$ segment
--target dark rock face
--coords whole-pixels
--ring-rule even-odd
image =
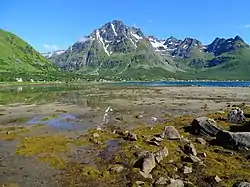
[[[226,148],[234,149],[239,150],[247,148],[250,148],[250,132],[236,132],[220,131],[216,136],[216,140],[218,144]]]
[[[242,38],[238,36],[234,37],[236,38],[223,39],[225,38],[217,38],[209,45],[207,47],[206,51],[212,53],[216,56],[220,55],[220,54],[232,51],[234,51],[240,48],[248,47],[248,45],[244,42]]]
[[[205,136],[210,136],[215,137],[216,135],[221,129],[214,120],[206,117],[200,117],[198,118],[193,120],[193,122],[191,124],[191,131],[195,134]]]
[[[250,183],[248,182],[237,182],[232,186],[235,187],[250,187]]]
[[[184,58],[189,58],[191,55],[192,50],[196,49],[200,51],[201,53],[203,50],[203,46],[201,42],[195,39],[191,38],[186,38],[178,47],[173,53],[172,55]]]

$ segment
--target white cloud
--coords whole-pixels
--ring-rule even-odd
[[[82,37],[77,41],[83,43],[91,39],[85,36]]]
[[[243,27],[247,28],[250,28],[250,24],[247,24]]]
[[[60,48],[56,45],[52,45],[45,44],[43,45],[45,49],[46,47],[46,49],[55,51],[59,49]]]

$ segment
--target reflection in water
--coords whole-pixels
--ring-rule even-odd
[[[38,124],[47,125],[58,129],[67,130],[75,130],[76,122],[76,117],[70,114],[62,114],[54,118],[45,120],[42,116],[37,116],[33,118],[29,121],[28,120],[27,124]]]
[[[23,87],[22,86],[18,86],[20,87],[17,87],[17,92],[22,92],[23,91]]]

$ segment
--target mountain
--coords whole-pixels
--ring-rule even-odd
[[[179,68],[178,68],[172,59],[162,55],[155,50],[155,46],[165,43],[165,41],[155,41],[155,45],[152,45],[154,39],[145,36],[139,28],[126,26],[122,21],[115,20],[107,23],[100,28],[95,30],[88,36],[83,37],[78,41],[67,49],[64,53],[55,56],[51,58],[52,62],[63,70],[72,71],[76,71],[93,75],[104,76],[124,77],[129,78],[129,76],[136,77],[141,74],[145,79],[147,75],[142,72],[152,72],[160,70],[160,72],[164,72],[163,76],[165,77],[178,71],[183,71]],[[153,75],[151,76],[161,77],[162,75]]]

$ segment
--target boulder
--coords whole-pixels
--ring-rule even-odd
[[[158,164],[166,157],[168,156],[168,149],[165,147],[156,153],[155,154],[155,159]]]
[[[244,149],[250,148],[250,132],[234,132],[224,131],[220,131],[216,136],[216,141],[217,143],[225,148],[235,149],[238,150],[242,150],[242,148],[246,148]]]
[[[233,187],[250,187],[250,183],[248,182],[243,182],[237,181],[239,182],[234,183]]]
[[[144,157],[143,161],[141,171],[145,173],[149,173],[153,170],[151,169],[154,169],[156,165],[155,160],[154,154],[153,153],[149,153]]]
[[[245,120],[244,112],[239,108],[237,107],[233,109],[232,109],[228,115],[227,118],[228,118],[228,122],[237,124],[241,124],[245,122],[246,118]]]
[[[169,187],[184,187],[184,182],[182,180],[178,179],[170,179],[170,184],[166,186]]]
[[[164,130],[163,136],[165,137],[163,138],[166,138],[170,140],[179,140],[181,138],[179,133],[176,129],[175,127],[171,126],[166,126]]]
[[[206,141],[202,138],[197,138],[196,141],[197,142],[201,144],[201,145],[205,145],[206,143]]]
[[[200,160],[197,156],[191,155],[187,156],[189,157],[182,156],[182,160],[185,162],[197,163],[202,162],[201,159]]]
[[[191,154],[195,156],[197,156],[197,152],[196,149],[192,143],[189,143],[185,145],[184,148],[184,152],[187,154]]]
[[[200,117],[195,119],[194,119],[192,123],[191,122],[191,127],[194,134],[205,136],[210,136],[215,137],[216,135],[221,129],[214,120],[206,117]]]

